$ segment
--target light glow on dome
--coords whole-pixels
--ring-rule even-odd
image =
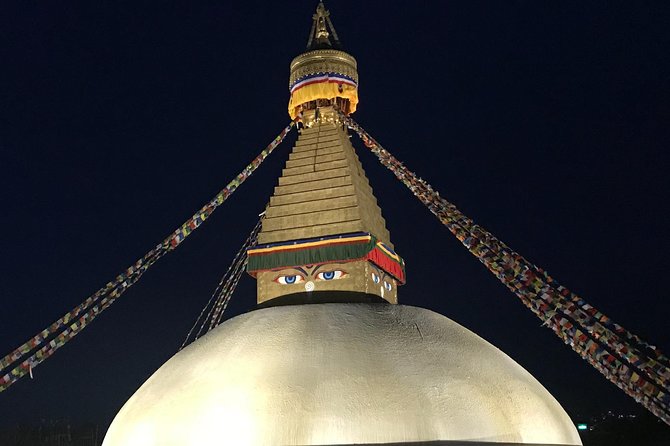
[[[576,445],[582,444],[574,424],[553,397],[531,375],[497,348],[448,318],[428,310],[398,305],[340,303],[282,306],[253,311],[225,322],[171,358],[133,395],[114,420],[104,440],[103,446],[198,446],[221,443],[241,445],[289,444],[310,445],[457,441]]]

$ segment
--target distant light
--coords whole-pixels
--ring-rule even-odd
[[[577,429],[581,431],[584,431],[588,429],[588,425],[584,423],[579,423],[581,424],[577,424]]]

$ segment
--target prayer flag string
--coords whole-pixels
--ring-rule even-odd
[[[163,256],[177,247],[211,215],[261,164],[284,139],[301,117],[297,117],[255,158],[223,189],[181,226],[144,256],[83,302],[45,329],[7,355],[0,359],[0,393],[24,376],[32,373],[33,369],[80,332],[103,311],[107,308],[143,275],[145,271]]]
[[[461,242],[475,256],[532,311],[567,344],[609,380],[665,422],[670,425],[670,361],[658,348],[646,342],[614,322],[595,308],[561,285],[546,272],[521,256],[463,214],[452,204],[441,196],[424,180],[418,177],[388,152],[355,122],[350,117],[340,114],[341,121],[360,136],[363,142],[396,177],[408,187],[411,191]]]
[[[188,333],[180,348],[180,350],[191,342],[196,340],[201,336],[218,325],[240,279],[247,261],[247,249],[255,245],[257,241],[258,234],[261,228],[263,219],[262,215],[258,222],[253,229],[236,255],[226,271],[221,278],[211,297],[200,313],[194,324]],[[198,330],[194,335],[194,331],[202,319],[202,322]],[[193,341],[190,340],[193,334]]]

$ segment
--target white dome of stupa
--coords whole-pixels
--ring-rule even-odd
[[[334,303],[272,307],[250,312],[227,321],[174,356],[149,378],[121,409],[108,430],[103,446],[158,446],[406,444],[449,441],[471,445],[495,443],[549,445],[581,445],[580,437],[566,412],[538,381],[500,350],[467,329],[445,317],[423,308],[386,304]]]

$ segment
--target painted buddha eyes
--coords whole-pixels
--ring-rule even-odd
[[[374,283],[378,284],[382,281],[380,276],[377,274],[373,272],[372,274],[371,272],[371,277]],[[386,280],[384,280],[383,283],[384,288],[388,291],[391,291],[393,287],[392,283],[391,283]]]
[[[319,280],[334,280],[339,279],[345,276],[347,274],[343,271],[341,270],[335,270],[333,271],[326,271],[318,273],[316,277]]]
[[[289,285],[294,284],[301,283],[305,281],[305,278],[301,275],[298,274],[294,275],[285,275],[279,276],[273,280],[276,282],[283,285]]]
[[[274,281],[282,285],[291,285],[305,282],[306,279],[304,275],[300,274],[296,274],[292,275],[281,275],[276,277]],[[333,270],[331,271],[323,271],[316,274],[315,280],[320,281],[327,281],[340,279],[346,276],[348,274],[344,271],[340,270]]]

